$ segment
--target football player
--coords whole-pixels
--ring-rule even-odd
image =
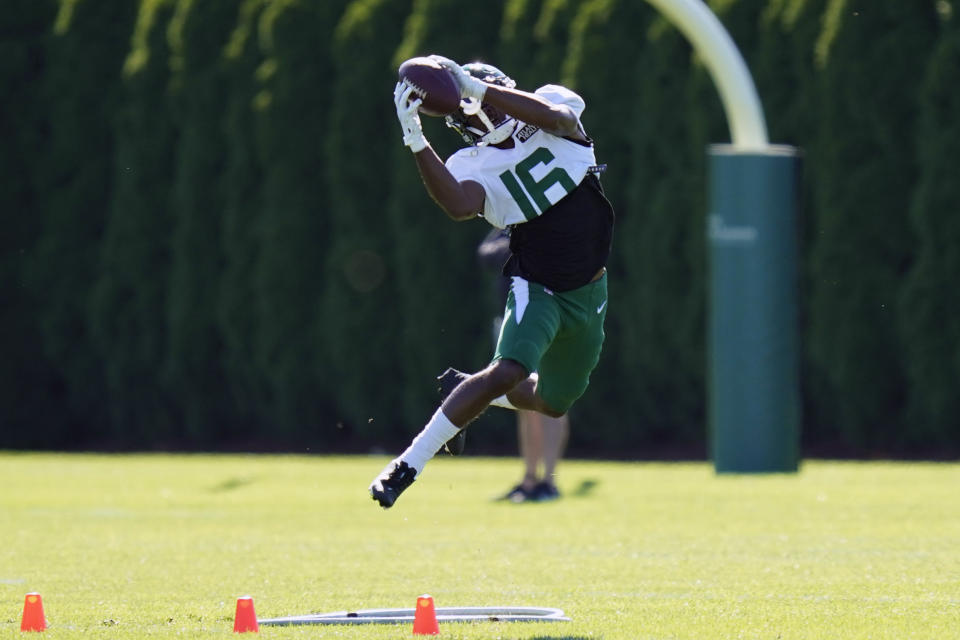
[[[509,229],[511,254],[502,271],[512,281],[495,354],[487,368],[469,375],[450,369],[440,379],[451,387],[446,398],[408,448],[376,477],[369,487],[372,498],[387,509],[419,475],[428,461],[446,444],[451,451],[462,447],[463,430],[490,405],[536,411],[552,417],[563,416],[587,388],[590,374],[598,362],[604,337],[603,324],[608,309],[605,265],[611,249],[614,214],[600,184],[593,142],[586,134],[580,119],[586,105],[581,97],[563,86],[548,84],[531,93],[516,89],[514,81],[494,66],[477,62],[461,65],[441,56],[430,56],[454,75],[462,95],[459,110],[445,118],[469,145],[442,162],[423,134],[413,88],[402,81],[395,86],[394,99],[405,145],[410,149],[429,195],[449,217],[457,222],[481,216],[494,227]]]

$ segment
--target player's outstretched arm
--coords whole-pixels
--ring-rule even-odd
[[[429,144],[425,149],[414,154],[418,169],[428,192],[431,197],[451,219],[459,221],[473,218],[481,212],[484,204],[485,194],[481,185],[474,181],[467,180],[460,182],[449,171]]]
[[[535,94],[515,89],[488,84],[483,101],[526,123],[534,125],[553,135],[584,141],[588,140],[576,114],[568,105],[554,104]]]
[[[585,142],[589,140],[582,128],[578,116],[569,106],[551,103],[536,94],[484,82],[471,76],[460,64],[442,56],[432,55],[431,58],[451,72],[460,89],[461,97],[485,102],[526,123],[534,125],[551,134]]]
[[[420,173],[429,194],[451,219],[464,220],[476,216],[482,209],[485,196],[482,186],[473,181],[460,182],[449,172],[428,142],[423,133],[418,113],[419,99],[411,100],[413,89],[402,81],[395,86],[394,99],[398,119],[403,133],[403,142],[413,153]]]

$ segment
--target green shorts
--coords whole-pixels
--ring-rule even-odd
[[[607,282],[605,273],[600,279],[577,289],[557,294],[538,284],[529,282],[519,277],[513,277],[493,361],[506,358],[518,362],[530,372],[537,372],[539,376],[537,391],[545,403],[554,410],[565,413],[586,390],[591,373],[598,363],[605,335],[603,327],[607,309]]]

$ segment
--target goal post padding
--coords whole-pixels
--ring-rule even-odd
[[[800,423],[798,296],[798,231],[797,218],[800,157],[795,147],[771,146],[761,151],[743,151],[726,144],[709,147],[709,208],[706,222],[709,251],[708,372],[708,398],[711,453],[716,472],[796,472],[799,462],[799,428]]]

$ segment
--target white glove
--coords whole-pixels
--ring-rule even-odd
[[[398,119],[404,134],[403,139],[404,144],[414,153],[421,151],[427,146],[427,141],[423,133],[422,127],[418,112],[418,108],[422,101],[418,98],[411,102],[410,98],[413,88],[404,82],[398,82],[395,87],[394,100]]]
[[[445,57],[437,55],[430,55],[429,58],[446,68],[451,72],[460,89],[461,98],[472,98],[478,101],[482,101],[488,85],[482,81],[472,76],[468,73],[457,63]]]

